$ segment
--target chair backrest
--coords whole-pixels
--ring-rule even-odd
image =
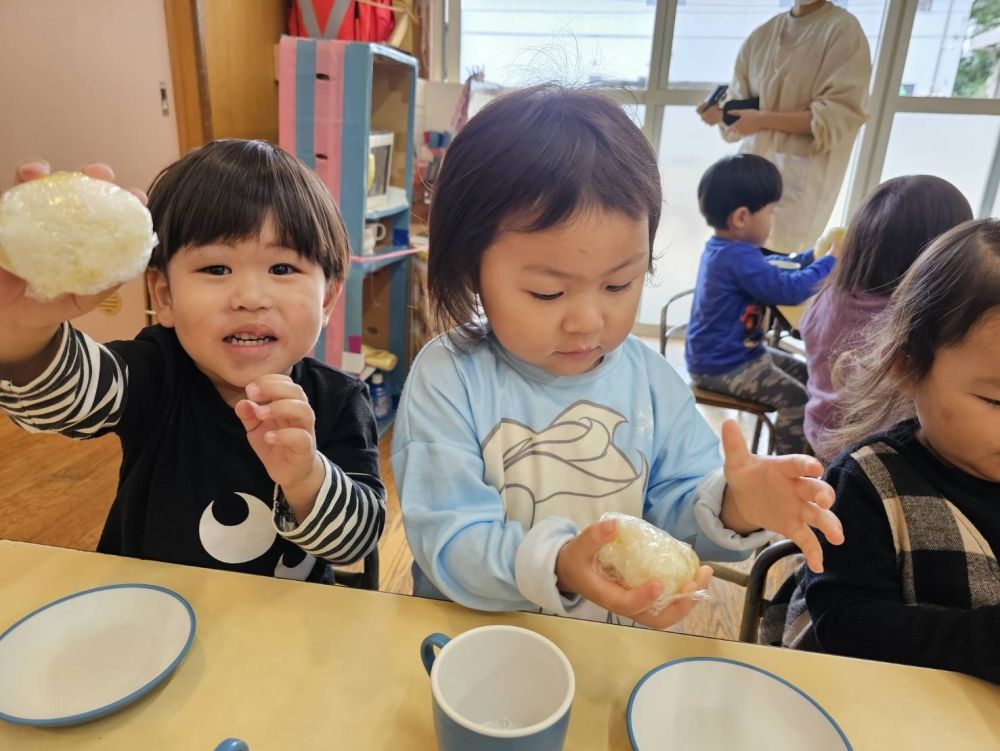
[[[669,298],[663,306],[661,310],[659,334],[659,346],[660,354],[665,357],[667,341],[674,336],[685,331],[687,327],[687,321],[672,325],[668,325],[668,315],[670,306],[685,297],[693,296],[694,289],[689,289],[678,293]]]
[[[379,560],[378,549],[374,548],[363,560],[363,570],[359,573],[333,569],[335,584],[374,591],[378,591],[379,585]]]
[[[743,610],[739,633],[739,641],[749,643],[756,643],[758,629],[764,609],[771,602],[764,597],[768,572],[777,562],[787,557],[802,552],[793,541],[785,539],[774,543],[760,551],[755,558],[747,578]]]

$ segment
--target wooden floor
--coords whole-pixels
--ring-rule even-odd
[[[0,418],[0,538],[87,550],[94,550],[116,487],[120,453],[117,437],[111,436],[85,442],[72,441],[56,436],[28,435],[4,417]],[[383,476],[388,489],[387,524],[380,546],[380,589],[387,591],[409,594],[412,588],[410,565],[412,560],[402,527],[399,505],[389,459],[390,431],[384,438],[380,448]],[[742,606],[743,589],[731,583],[715,580],[711,586],[711,599],[699,605],[683,623],[671,630],[730,639],[736,639]],[[737,414],[712,408],[701,409],[717,432],[723,420]],[[747,419],[740,421],[746,435],[752,433],[752,423]],[[678,352],[670,352],[671,361],[681,356]]]

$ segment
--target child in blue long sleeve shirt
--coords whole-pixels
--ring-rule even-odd
[[[414,590],[417,595],[445,597],[469,607],[490,611],[533,609],[597,620],[632,620],[657,629],[673,625],[695,605],[688,597],[657,613],[649,612],[663,586],[652,581],[628,590],[597,571],[592,559],[615,534],[616,522],[600,519],[609,510],[641,517],[690,543],[705,560],[741,558],[767,538],[759,530],[772,529],[801,542],[812,566],[821,567],[813,525],[829,539],[840,541],[839,522],[827,511],[833,492],[817,478],[822,466],[809,456],[765,457],[750,455],[734,422],[723,426],[724,464],[717,439],[697,411],[689,389],[660,355],[631,335],[663,203],[655,155],[644,136],[616,103],[590,92],[538,86],[500,97],[469,121],[453,141],[436,184],[430,220],[429,292],[440,321],[454,328],[425,347],[412,366],[397,413],[392,459],[407,539],[414,553]],[[704,567],[685,591],[705,586],[711,571]]]
[[[775,449],[778,454],[798,452],[805,448],[803,433],[807,372],[805,363],[786,353],[763,345],[764,308],[769,305],[796,305],[808,299],[834,266],[832,255],[814,261],[812,250],[795,258],[800,269],[781,268],[790,262],[786,256],[765,256],[760,247],[771,231],[773,210],[783,191],[780,171],[768,160],[750,153],[724,158],[708,169],[698,187],[699,207],[715,234],[707,242],[700,263],[686,342],[686,363],[693,383],[704,388],[765,404],[779,413],[775,426]]]

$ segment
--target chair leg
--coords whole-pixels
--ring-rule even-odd
[[[753,453],[759,453],[759,449],[763,423],[763,416],[757,413],[751,449]]]
[[[761,415],[761,419],[765,422],[768,428],[768,444],[767,455],[773,455],[775,447],[775,430],[773,421],[765,415]]]

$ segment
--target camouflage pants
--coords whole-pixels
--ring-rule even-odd
[[[691,375],[692,383],[705,389],[754,401],[769,406],[778,412],[775,428],[775,454],[802,453],[806,447],[803,429],[804,409],[808,399],[805,385],[807,380],[807,365],[790,354],[768,347],[766,352],[747,365],[727,373],[716,375]]]

